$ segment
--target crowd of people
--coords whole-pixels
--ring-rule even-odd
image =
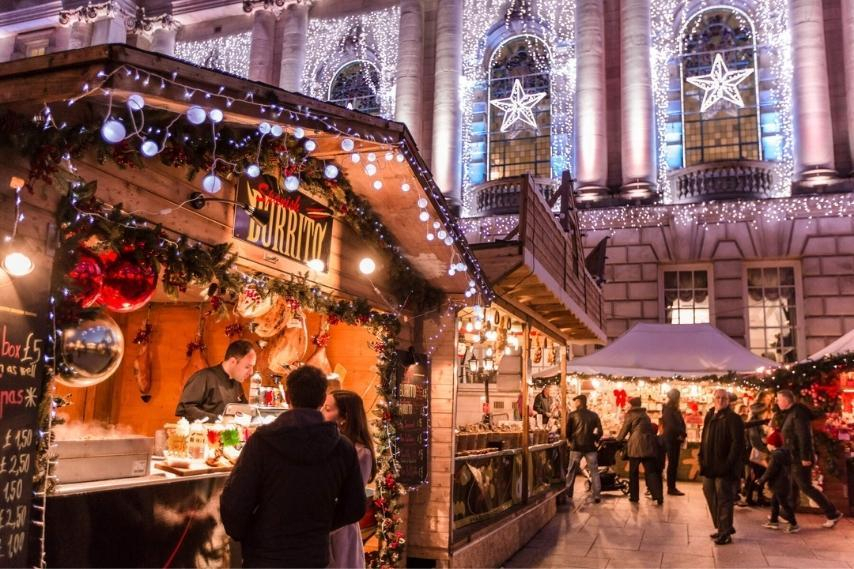
[[[713,393],[713,406],[704,417],[699,454],[700,471],[704,493],[715,529],[711,537],[718,546],[732,543],[734,512],[735,506],[771,506],[770,516],[764,526],[771,530],[780,530],[780,520],[786,521],[785,532],[794,534],[800,530],[795,514],[799,492],[804,493],[821,508],[826,518],[823,527],[832,529],[843,515],[812,482],[812,469],[816,457],[811,424],[813,415],[808,407],[796,401],[795,395],[788,390],[761,393],[750,409],[751,415],[745,418],[732,409],[737,397],[722,388]],[[681,447],[686,438],[686,425],[680,409],[680,392],[674,388],[667,395],[659,426],[652,422],[639,397],[631,398],[617,440],[623,447],[629,473],[629,500],[635,504],[640,498],[640,467],[643,467],[648,496],[658,505],[663,505],[665,471],[668,497],[685,495],[676,487]],[[582,394],[573,399],[574,410],[569,414],[566,428],[569,450],[567,496],[572,500],[575,480],[584,458],[594,503],[601,502],[601,486],[596,449],[603,436],[601,421],[597,414],[587,408],[587,397]],[[770,503],[766,497],[766,486],[771,494]]]

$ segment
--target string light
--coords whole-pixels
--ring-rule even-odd
[[[175,56],[199,66],[226,72],[244,78],[249,77],[252,31],[229,35],[198,41],[189,41],[175,42]]]
[[[378,83],[375,87],[370,75],[365,82],[372,89],[380,104],[379,116],[389,119],[394,118],[397,67],[399,52],[399,30],[400,10],[397,5],[383,10],[335,18],[314,18],[309,21],[305,42],[306,56],[302,82],[306,94],[322,100],[328,100],[330,88],[335,76],[344,64],[356,61],[368,62],[372,65],[363,65],[363,73],[370,73],[371,67],[377,70]]]

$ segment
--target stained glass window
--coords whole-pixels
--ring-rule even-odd
[[[377,94],[380,82],[379,72],[376,65],[368,61],[359,60],[347,63],[336,72],[330,84],[328,101],[347,108],[379,116],[381,109],[380,99]]]
[[[488,133],[489,179],[493,180],[529,173],[536,177],[551,178],[551,96],[548,47],[536,36],[525,35],[512,38],[499,46],[490,58],[488,93]],[[520,82],[525,95],[546,94],[531,109],[536,129],[522,120],[517,120],[502,131],[505,111],[494,105],[491,101],[510,98],[516,81]]]

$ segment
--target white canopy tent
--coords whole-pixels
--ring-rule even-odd
[[[854,352],[854,331],[853,329],[821,350],[817,351],[808,358],[810,360],[817,360],[829,355],[840,355],[849,352]]]
[[[732,373],[753,373],[777,366],[776,362],[757,356],[709,324],[660,324],[638,323],[613,342],[593,354],[570,361],[567,372],[591,375],[603,375],[652,378],[722,376]]]

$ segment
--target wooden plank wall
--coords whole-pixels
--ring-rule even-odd
[[[451,538],[451,506],[453,486],[454,439],[455,419],[454,413],[455,381],[455,317],[449,316],[444,329],[440,329],[442,322],[438,319],[426,321],[423,336],[430,339],[428,347],[434,349],[431,365],[431,398],[432,414],[430,483],[411,493],[410,498],[408,549],[409,556],[437,559],[448,559]]]

